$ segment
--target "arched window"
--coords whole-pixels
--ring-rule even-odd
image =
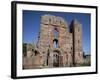
[[[58,48],[58,41],[59,40],[55,39],[54,38],[53,43],[54,48]]]
[[[55,28],[53,34],[54,34],[54,38],[53,43],[54,48],[58,48],[58,32],[57,28]]]
[[[57,28],[55,28],[53,34],[54,34],[54,38],[58,38],[58,32]]]

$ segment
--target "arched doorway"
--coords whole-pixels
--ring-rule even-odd
[[[60,65],[61,56],[60,51],[56,50],[54,51],[53,52],[53,66],[55,67],[59,67]]]

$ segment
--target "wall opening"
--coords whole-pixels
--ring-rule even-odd
[[[53,33],[54,37],[53,44],[54,48],[58,48],[58,35],[59,35],[57,27],[56,29],[55,27]]]
[[[58,30],[59,29],[55,28],[53,34],[54,34],[54,38],[58,38]]]
[[[58,48],[58,41],[59,40],[55,39],[53,41],[53,46],[54,48]]]
[[[53,66],[55,67],[59,67],[59,53],[56,51],[54,51],[53,54]]]

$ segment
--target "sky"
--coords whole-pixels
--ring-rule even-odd
[[[36,43],[38,39],[38,35],[40,31],[40,24],[41,16],[47,14],[49,14],[61,17],[65,19],[65,20],[68,24],[69,26],[70,24],[73,19],[77,19],[82,25],[82,40],[83,50],[86,54],[90,54],[91,49],[90,46],[91,40],[90,36],[92,35],[90,35],[91,27],[90,29],[91,25],[91,21],[90,23],[91,17],[91,15],[86,13],[77,13],[71,12],[73,13],[67,12],[53,12],[39,11],[23,10],[23,43],[34,43],[32,42]]]

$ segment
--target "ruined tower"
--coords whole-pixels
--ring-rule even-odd
[[[71,22],[70,26],[68,26],[68,23],[61,17],[48,14],[46,14],[42,16],[41,15],[40,30],[38,37],[38,41],[35,47],[33,55],[34,60],[33,60],[34,62],[32,64],[33,68],[37,68],[54,67],[65,67],[76,66],[78,64],[82,64],[83,59],[83,55],[82,38],[82,26],[76,19]]]
[[[82,41],[82,24],[81,24],[75,19],[71,22],[71,26],[70,26],[73,37],[73,57],[74,55],[73,60],[74,64],[81,64],[83,60],[83,54]]]
[[[50,15],[43,15],[41,18],[41,27],[39,37],[38,43],[38,47],[39,51],[43,58],[44,65],[47,66],[53,67],[64,66],[72,66],[73,64],[73,57],[78,55],[74,55],[73,51],[76,46],[72,46],[77,44],[78,43],[74,44],[73,41],[73,36],[77,37],[75,36],[80,35],[76,33],[74,36],[74,32],[70,33],[72,32],[69,32],[69,28],[67,22],[61,17]],[[79,39],[81,44],[81,37]],[[78,45],[77,48],[79,47]],[[75,58],[77,58],[76,56]]]

